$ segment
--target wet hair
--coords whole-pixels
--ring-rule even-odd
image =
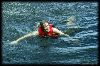
[[[43,21],[45,22],[40,22],[41,29],[43,32],[47,32],[46,31],[44,28],[44,23],[48,23],[48,21]],[[52,27],[55,27],[55,25],[52,25]]]
[[[42,21],[41,23],[40,21],[40,25],[43,32],[45,32],[44,26]]]
[[[41,30],[46,33],[44,34],[47,35],[47,33],[45,29],[44,30],[44,25],[43,24],[45,23],[41,22],[40,21]]]

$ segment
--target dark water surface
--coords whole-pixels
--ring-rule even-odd
[[[38,64],[47,64],[45,63],[52,64],[97,64],[98,62],[98,49],[97,51],[98,45],[98,38],[97,40],[98,34],[97,28],[98,22],[98,3],[94,2],[75,2],[65,3],[63,2],[59,3],[55,2],[43,3],[37,2],[39,3],[33,2],[3,2],[2,5],[2,25],[3,30],[2,43],[2,56],[3,60],[2,63],[5,64],[29,64],[33,63]],[[68,37],[60,37],[57,39],[43,38],[35,37],[31,37],[24,40],[18,43],[18,45],[12,46],[8,43],[10,42],[17,39],[22,36],[32,31],[35,31],[37,28],[38,23],[42,20],[48,20],[48,21],[53,23],[57,28],[63,31],[67,31],[67,29],[71,28],[75,28],[75,26],[69,27],[68,28],[67,23],[63,22],[63,20],[67,20],[68,16],[69,18],[71,16],[75,16],[75,22],[78,26],[79,31],[74,31],[71,35],[70,33],[71,38],[74,38],[79,40],[79,42],[74,42],[73,39],[69,39]],[[46,48],[41,46],[45,44],[46,44]]]

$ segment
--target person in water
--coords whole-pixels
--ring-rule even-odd
[[[51,24],[49,24],[46,20],[44,23],[40,22],[40,24],[38,28],[38,35],[41,37],[45,37],[50,36],[48,37],[54,38],[58,37],[60,35],[64,35],[64,33],[56,28]]]
[[[44,38],[46,37],[57,38],[59,36],[67,36],[65,35],[70,36],[66,34],[56,28],[51,24],[50,24],[46,21],[42,22],[40,22],[40,26],[39,24],[38,29],[37,31],[34,31],[23,36],[14,41],[11,42],[11,44],[16,44],[23,39],[28,38],[26,37],[37,36]]]

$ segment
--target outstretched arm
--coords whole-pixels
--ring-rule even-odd
[[[67,34],[63,33],[63,32],[58,30],[57,28],[53,28],[53,30],[54,32],[60,34],[58,35],[68,37],[68,42],[70,40],[72,42],[76,44],[79,44],[80,42],[80,40],[76,39],[75,39],[71,37]]]
[[[16,40],[17,41],[19,41],[28,37],[32,36],[36,35],[34,36],[38,35],[38,32],[37,31],[33,31],[33,32],[27,34],[23,36]]]
[[[34,36],[38,35],[38,31],[34,31],[32,32],[27,34],[21,37],[16,40],[11,42],[11,44],[13,44],[17,43],[22,40],[28,37]]]
[[[64,33],[56,28],[53,28],[53,32],[54,32],[62,36],[69,36],[69,35]]]

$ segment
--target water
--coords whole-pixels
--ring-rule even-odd
[[[98,62],[98,31],[97,27],[98,23],[98,3],[94,2],[73,2],[68,3],[60,2],[62,3],[54,2],[41,2],[43,3],[37,2],[3,2],[2,5],[2,26],[3,30],[2,43],[2,63],[5,64],[97,64]],[[59,30],[61,30],[65,32],[72,29],[75,29],[74,32],[70,32],[69,34],[71,38],[65,37],[60,37],[57,39],[43,38],[35,37],[31,37],[24,40],[23,40],[16,45],[13,46],[9,44],[11,41],[15,40],[24,35],[32,31],[35,31],[37,28],[39,22],[43,20],[48,20],[48,21],[53,23]],[[74,16],[75,18],[75,23],[78,26],[74,26],[76,25],[71,26],[68,26],[66,22],[63,21],[66,20],[71,16]],[[74,38],[76,40],[80,40],[78,42],[74,41]],[[77,29],[79,30],[77,32],[76,28]],[[73,39],[71,39],[72,37]]]

